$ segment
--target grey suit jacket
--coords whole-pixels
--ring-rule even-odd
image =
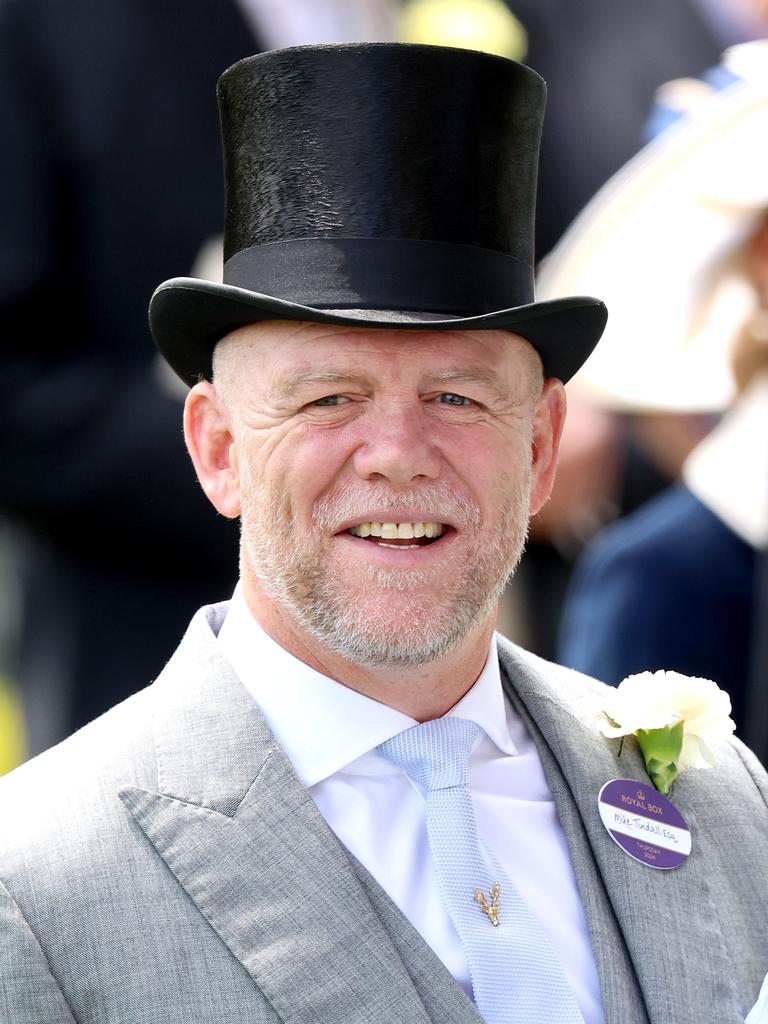
[[[156,683],[60,745],[0,781],[0,1021],[12,1024],[190,1024],[311,1024],[382,1024],[392,1022],[479,1024],[480,1016],[429,948],[365,870],[339,845],[214,641],[225,606],[199,612],[175,655]],[[609,1024],[740,1024],[755,1000],[768,965],[768,822],[766,778],[756,761],[737,741],[727,747],[717,770],[686,773],[675,785],[674,798],[693,832],[693,854],[685,865],[671,872],[654,871],[627,858],[606,833],[597,814],[597,791],[610,777],[630,776],[649,784],[634,742],[606,741],[593,728],[603,686],[504,644],[501,657],[508,693],[534,735],[556,801],[586,912]]]

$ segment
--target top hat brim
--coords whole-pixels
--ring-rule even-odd
[[[214,347],[224,336],[240,327],[259,321],[280,320],[336,324],[392,330],[508,330],[526,339],[540,355],[544,374],[568,381],[588,357],[602,335],[607,317],[606,306],[599,299],[579,296],[531,303],[484,314],[454,318],[424,319],[424,313],[379,314],[374,309],[365,313],[323,309],[288,301],[247,289],[194,278],[175,278],[164,283],[155,291],[150,304],[150,325],[159,350],[181,379],[190,386],[202,379],[211,379]]]

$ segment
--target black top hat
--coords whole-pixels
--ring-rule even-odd
[[[538,153],[545,97],[545,82],[529,68],[507,59],[471,51],[432,46],[383,43],[299,47],[265,53],[238,62],[219,81],[226,187],[224,284],[177,277],[160,285],[151,300],[150,321],[156,343],[169,363],[187,384],[209,376],[216,342],[233,329],[257,320],[282,319],[415,329],[509,329],[528,339],[541,356],[545,373],[567,381],[586,359],[605,328],[606,308],[596,299],[582,297],[533,302],[533,224]]]

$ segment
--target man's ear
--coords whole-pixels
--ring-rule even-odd
[[[236,518],[240,513],[240,486],[234,439],[226,411],[211,383],[202,380],[191,389],[186,399],[184,413],[184,430],[186,443],[200,483],[207,496],[218,512],[229,518]]]
[[[548,499],[553,486],[560,440],[564,424],[566,411],[566,400],[564,386],[559,379],[551,377],[545,379],[540,397],[537,402],[533,418],[533,431],[531,451],[531,464],[532,474],[529,513],[532,517],[537,513]]]

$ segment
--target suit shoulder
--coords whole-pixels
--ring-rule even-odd
[[[768,811],[768,775],[764,766],[753,752],[742,741],[735,737],[731,737],[725,746],[727,753],[727,763],[735,774],[742,777],[747,776],[758,792],[766,811]]]
[[[541,657],[519,646],[497,633],[497,643],[500,661],[503,668],[511,675],[518,671],[537,674],[560,691],[566,690],[574,694],[582,694],[597,698],[614,689],[597,678]]]
[[[52,850],[60,851],[73,843],[87,843],[88,837],[108,832],[112,819],[123,813],[116,792],[125,785],[152,787],[156,782],[156,762],[152,724],[155,687],[150,686],[114,708],[58,745],[32,759],[0,780],[0,863],[9,868],[18,856],[28,863],[37,855],[48,856]]]
[[[726,549],[731,557],[748,551],[748,546],[727,527],[683,485],[676,485],[651,499],[628,516],[607,527],[588,545],[576,565],[576,579],[588,576],[600,579],[629,567],[633,572],[645,574],[674,573],[681,566],[695,565],[703,552]]]

